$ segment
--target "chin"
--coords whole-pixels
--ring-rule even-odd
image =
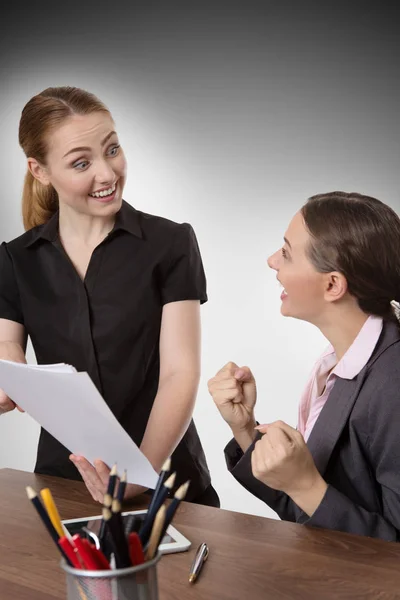
[[[290,313],[290,312],[287,307],[283,302],[280,309],[280,311],[282,316],[286,317],[293,316]]]

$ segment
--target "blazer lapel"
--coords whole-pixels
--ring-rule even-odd
[[[348,380],[340,378],[337,379],[307,441],[307,445],[313,457],[317,468],[322,476],[324,473],[333,450],[344,428],[359,394],[360,389],[366,376],[367,369],[365,367],[354,379]]]
[[[339,378],[336,381],[308,439],[307,444],[319,472],[323,476],[332,452],[345,426],[359,394],[370,367],[389,346],[399,341],[399,327],[392,323],[385,323],[381,336],[374,351],[367,364],[354,379],[350,380]]]

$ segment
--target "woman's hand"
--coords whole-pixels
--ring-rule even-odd
[[[251,443],[255,436],[254,428],[256,424],[254,413],[257,395],[255,379],[248,367],[240,367],[232,362],[228,362],[208,383],[208,389],[222,417],[228,424],[238,442],[244,451]]]
[[[83,457],[71,454],[69,458],[76,467],[81,475],[84,482],[93,499],[103,504],[105,492],[107,491],[110,469],[102,460],[95,460],[93,465]],[[127,484],[123,500],[129,500],[145,492],[148,488],[134,484]]]
[[[314,461],[301,433],[280,420],[269,425],[262,425],[255,428],[263,434],[262,438],[256,442],[251,458],[252,470],[254,477],[268,486],[276,490],[283,491],[305,512],[310,516],[312,515],[321,502],[328,486],[316,468]]]

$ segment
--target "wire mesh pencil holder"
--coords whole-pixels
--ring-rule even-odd
[[[67,600],[159,600],[158,590],[157,565],[162,553],[158,552],[154,558],[139,565],[127,568],[98,571],[81,570],[70,567],[65,561],[61,561],[61,567],[66,572],[67,594]]]

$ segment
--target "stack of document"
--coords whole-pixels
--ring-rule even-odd
[[[120,469],[126,469],[129,482],[155,489],[158,475],[148,460],[117,420],[86,372],[77,372],[74,367],[62,363],[53,365],[29,365],[0,359],[0,388],[18,405],[73,454],[83,456],[92,463],[96,459],[100,459],[110,467],[117,462]]]

